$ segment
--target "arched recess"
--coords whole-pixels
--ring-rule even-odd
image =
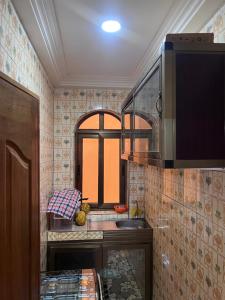
[[[93,207],[102,208],[111,208],[114,204],[125,203],[126,177],[126,163],[121,158],[121,118],[119,114],[108,110],[96,110],[81,116],[76,125],[75,132],[75,186],[82,191],[82,196],[89,198],[88,201]]]

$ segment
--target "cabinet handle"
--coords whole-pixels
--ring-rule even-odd
[[[97,278],[99,289],[99,299],[102,300],[103,300],[103,295],[102,284],[101,279],[99,273],[97,273]]]
[[[159,92],[156,102],[156,109],[158,113],[160,118],[161,118],[162,114],[162,100],[161,102],[162,99],[161,92]]]

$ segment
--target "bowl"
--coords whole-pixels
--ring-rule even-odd
[[[125,212],[128,211],[128,206],[126,205],[116,205],[115,204],[114,209],[117,213],[121,213],[120,214]]]

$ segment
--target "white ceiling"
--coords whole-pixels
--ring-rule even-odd
[[[72,76],[123,76],[130,76],[133,72],[147,48],[149,43],[153,38],[155,34],[168,12],[172,4],[176,0],[162,0],[154,1],[144,0],[140,1],[134,0],[115,0],[111,1],[103,0],[66,0],[68,1],[54,0],[56,14],[61,34],[68,74]],[[121,21],[122,29],[119,33],[106,33],[101,30],[101,23],[107,18],[115,18]]]
[[[191,32],[198,31],[219,7],[223,4],[225,0],[96,0],[13,0],[14,5],[35,48],[52,81],[55,86],[65,85],[86,86],[104,86],[131,87],[148,68],[157,55],[161,43],[168,32],[181,32],[187,29]],[[101,22],[109,18],[116,18],[121,22],[122,28],[120,32],[113,34],[106,33],[101,30]]]

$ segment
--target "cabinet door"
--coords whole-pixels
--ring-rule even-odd
[[[176,156],[177,160],[187,160],[191,161],[206,160],[217,160],[222,162],[216,162],[218,167],[222,167],[222,163],[225,157],[225,131],[224,127],[225,113],[225,57],[224,52],[189,52],[185,51],[176,53]],[[204,166],[207,167],[207,162],[204,162]]]
[[[128,159],[129,156],[132,155],[133,149],[132,140],[133,122],[133,101],[129,101],[131,102],[126,106],[122,112],[122,155]]]
[[[62,243],[60,244],[48,245],[48,271],[67,270],[80,269],[84,268],[85,269],[95,268],[98,271],[100,271],[102,267],[102,252],[101,245],[97,244],[86,244],[78,243],[80,244],[70,243]]]
[[[1,78],[0,81],[0,183],[0,239],[1,243],[0,250],[0,279],[1,299],[5,300],[9,299],[18,300],[35,300],[39,299],[40,254],[39,227],[39,154],[38,140],[39,134],[38,128],[39,124],[38,101],[33,97],[13,84]]]
[[[149,157],[150,153],[152,158],[154,158],[154,155],[159,156],[160,148],[159,142],[160,138],[159,136],[160,132],[159,130],[160,120],[161,103],[160,92],[160,60],[156,65],[150,73],[144,83],[140,85],[139,89],[136,93],[134,97],[134,155],[142,157]]]
[[[120,245],[110,244],[112,245],[103,246],[103,267],[102,276],[104,284],[107,285],[109,299],[127,299],[131,296],[135,297],[135,299],[146,299],[146,300],[151,298],[151,289],[150,285],[152,285],[151,281],[150,252],[150,246],[147,244],[138,244],[134,245],[124,244]]]

